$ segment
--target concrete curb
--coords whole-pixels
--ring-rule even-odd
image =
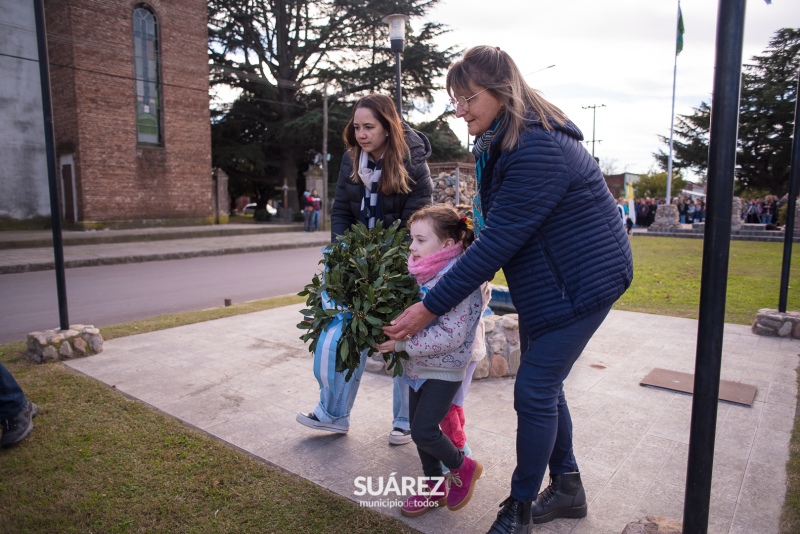
[[[165,253],[87,258],[65,261],[65,268],[75,268],[80,267],[137,263],[225,255],[240,254],[317,246],[323,246],[331,242],[326,235],[324,239],[320,239],[319,242],[308,242],[269,244],[254,246],[223,248]],[[46,262],[33,262],[21,264],[0,266],[0,274],[9,274],[42,271],[55,269],[54,261]]]

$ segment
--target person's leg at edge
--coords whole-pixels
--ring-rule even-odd
[[[13,376],[4,365],[0,363],[0,420],[4,420],[13,417],[23,410],[27,402],[26,398],[21,388]]]
[[[367,358],[363,353],[359,366],[354,372],[349,381],[345,381],[346,372],[336,373],[334,383],[329,386],[320,389],[320,401],[313,411],[318,420],[327,423],[333,423],[348,429],[350,422],[350,413],[360,385],[360,381],[366,365]]]
[[[0,445],[4,448],[11,447],[23,441],[33,429],[32,418],[36,417],[38,410],[38,406],[27,399],[17,381],[4,365],[0,363],[0,429],[2,429],[2,436],[0,440]]]

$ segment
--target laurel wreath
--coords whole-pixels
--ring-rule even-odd
[[[306,297],[307,308],[300,311],[306,317],[297,327],[308,331],[300,337],[305,342],[310,341],[309,352],[314,353],[321,334],[338,314],[343,313],[347,319],[337,346],[336,372],[346,372],[345,381],[349,380],[360,363],[362,355],[374,351],[374,345],[387,340],[381,328],[387,325],[409,306],[419,300],[419,287],[408,271],[409,242],[404,239],[408,231],[399,228],[400,222],[396,221],[387,229],[379,222],[370,230],[362,222],[354,225],[333,243],[325,248],[320,264],[325,266],[298,295]],[[401,360],[408,360],[408,354],[403,351],[383,354],[384,359],[396,377],[403,373]],[[331,309],[323,304],[329,298],[337,306]]]

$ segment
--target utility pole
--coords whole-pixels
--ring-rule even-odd
[[[593,130],[591,144],[592,142],[592,149],[591,154],[594,159],[595,156],[595,145],[596,137],[595,133],[596,117],[596,110],[599,106],[600,108],[607,107],[603,104],[599,105],[595,104],[590,106],[583,106],[582,109],[593,109]]]

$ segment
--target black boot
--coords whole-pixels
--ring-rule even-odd
[[[557,518],[581,518],[587,516],[587,508],[585,492],[578,472],[556,475],[550,474],[550,485],[541,492],[536,500],[531,506],[531,523],[536,524],[545,523]]]
[[[531,504],[528,502],[523,503],[510,496],[500,504],[501,508],[497,515],[497,518],[493,524],[488,534],[529,534],[531,525]]]

